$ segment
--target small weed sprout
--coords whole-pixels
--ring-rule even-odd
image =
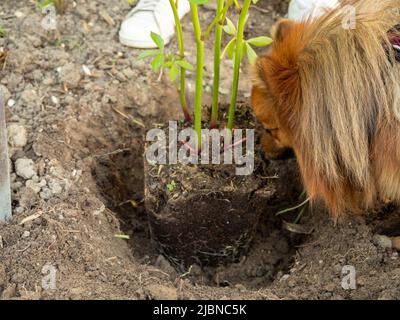
[[[308,207],[309,201],[310,203],[310,198],[306,198],[305,200],[298,205],[295,206],[290,208],[287,208],[276,213],[276,215],[280,215],[285,214],[291,212],[297,211],[297,215],[294,221],[293,220],[293,224],[298,224],[303,216],[305,212]],[[299,199],[300,201],[306,197],[306,192],[304,191],[300,194]]]
[[[54,1],[52,0],[41,0],[36,2],[36,6],[41,9],[47,8],[48,7],[54,4]]]
[[[66,10],[67,6],[67,1],[65,0],[44,0],[40,1],[37,1],[36,4],[40,9],[43,9],[53,5],[56,9],[56,12],[59,14],[64,14]]]
[[[6,29],[5,31],[4,27],[0,26],[0,38],[4,38],[6,35]]]
[[[176,188],[176,184],[174,180],[171,181],[171,182],[166,185],[168,191],[171,192]]]
[[[233,60],[233,78],[227,127],[230,131],[233,129],[237,98],[241,63],[243,56],[246,56],[250,63],[254,63],[257,56],[252,46],[263,47],[273,43],[269,37],[258,37],[246,40],[244,36],[245,27],[249,16],[249,9],[252,3],[258,2],[258,0],[244,0],[241,6],[238,0],[218,0],[214,19],[203,32],[200,23],[198,7],[210,2],[210,0],[189,0],[191,16],[196,44],[196,79],[194,104],[194,127],[198,137],[197,148],[201,147],[202,108],[203,94],[204,60],[204,47],[210,33],[215,29],[214,46],[214,70],[210,127],[216,129],[219,125],[219,119],[218,114],[221,59],[226,55]],[[179,77],[178,89],[180,93],[180,101],[185,120],[190,123],[192,120],[185,97],[185,79],[187,70],[194,70],[193,66],[185,59],[184,42],[182,28],[177,10],[178,0],[169,0],[171,8],[174,14],[177,40],[179,49],[179,54],[166,54],[163,39],[158,35],[152,32],[151,36],[158,49],[154,50],[145,50],[139,55],[139,59],[152,58],[151,65],[153,70],[162,74],[163,70],[168,71],[169,77],[175,83]],[[227,17],[227,13],[233,5],[240,13],[237,26]],[[224,49],[221,48],[223,31],[232,38]]]

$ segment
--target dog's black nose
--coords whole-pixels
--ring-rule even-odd
[[[293,149],[289,148],[285,148],[277,156],[267,158],[267,157],[263,149],[259,149],[259,155],[262,160],[267,164],[272,160],[286,160],[295,158],[295,155]]]
[[[277,160],[284,160],[293,159],[295,156],[293,149],[289,148],[286,148]]]

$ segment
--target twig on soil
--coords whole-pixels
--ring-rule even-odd
[[[145,128],[145,126],[142,122],[138,120],[133,118],[132,116],[128,115],[127,115],[121,111],[114,107],[112,107],[113,110],[120,115],[126,119],[131,121],[135,124],[141,126],[139,127]]]
[[[28,244],[28,246],[23,249],[17,250],[15,251],[18,252],[23,252],[27,250],[31,245],[31,244],[32,243]]]
[[[103,10],[100,10],[99,14],[107,23],[109,25],[113,27],[115,26],[115,22],[113,18],[109,15],[107,11]]]
[[[262,8],[255,5],[254,5],[249,8],[252,8],[262,13],[269,14],[271,13],[271,11],[267,9]]]
[[[179,276],[181,278],[185,277],[189,275],[190,275],[193,265],[190,265],[190,266],[187,272],[184,273]]]
[[[94,60],[90,61],[89,62],[90,65],[94,65],[100,60],[104,58],[104,56],[96,56]]]
[[[55,229],[58,234],[59,231],[65,232],[68,230],[65,230],[64,225],[62,223],[51,218],[47,215],[44,215],[43,217],[50,225],[54,225],[56,226]]]
[[[265,176],[260,176],[261,179],[279,179],[279,175],[277,174],[273,175],[275,176],[269,176],[263,177]]]
[[[107,262],[111,262],[112,260],[116,260],[119,258],[117,256],[113,256],[113,257],[106,258],[105,261]]]
[[[106,71],[106,72],[111,78],[116,79],[115,77],[110,71]]]
[[[312,233],[314,231],[313,228],[308,228],[302,225],[291,223],[289,223],[285,221],[283,221],[283,228],[288,231],[293,233],[300,234],[304,234],[308,235]]]
[[[70,233],[81,233],[81,231],[77,230],[62,230],[63,232]]]
[[[36,214],[34,214],[27,217],[21,220],[22,221],[18,224],[21,225],[22,225],[28,222],[36,219],[42,216],[42,212]]]
[[[114,151],[103,154],[97,155],[92,156],[95,158],[97,158],[107,156],[114,155],[128,151],[132,150],[129,148],[125,148],[123,149],[118,149]]]
[[[53,88],[49,90],[51,93],[57,93],[65,95],[67,93],[63,90],[62,90],[55,88]]]
[[[78,148],[73,147],[66,142],[62,140],[55,140],[58,142],[63,144],[72,150],[78,153],[82,152],[80,151],[82,150],[76,149]]]

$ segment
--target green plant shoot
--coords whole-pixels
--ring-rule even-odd
[[[193,70],[194,68],[191,64],[184,59],[184,54],[183,41],[181,42],[182,44],[179,55],[167,54],[165,51],[165,46],[164,41],[161,36],[153,32],[152,31],[151,37],[158,49],[146,50],[142,51],[138,57],[139,60],[148,58],[152,58],[151,66],[153,71],[158,73],[164,70],[169,70],[169,77],[171,81],[175,82],[179,74],[179,70],[181,70],[180,81],[180,86],[179,90],[180,94],[180,101],[183,113],[186,121],[191,122],[192,121],[187,105],[185,95],[185,74],[186,70]]]
[[[203,85],[204,63],[204,41],[202,37],[202,33],[200,23],[198,11],[198,4],[203,4],[209,2],[205,0],[189,0],[191,13],[195,36],[197,49],[196,58],[196,73],[195,106],[195,110],[194,125],[197,136],[197,143],[196,148],[198,151],[201,146],[201,136],[202,114],[202,105]]]
[[[178,70],[178,65],[180,70],[180,87],[179,89],[181,106],[184,114],[185,119],[188,123],[192,121],[190,114],[188,110],[186,99],[186,83],[185,85],[186,77],[186,69],[192,69],[185,60],[183,33],[181,24],[177,8],[177,4],[178,0],[169,0],[172,11],[173,11],[175,24],[178,43],[179,49],[180,63],[176,64],[172,64],[170,71],[170,77],[173,82]]]
[[[247,20],[248,20],[248,14],[251,3],[255,3],[259,0],[244,0],[243,6],[242,6],[239,18],[234,44],[231,43],[227,46],[235,46],[234,50],[234,65],[233,78],[231,98],[229,110],[228,121],[227,127],[230,131],[233,129],[234,119],[236,108],[239,81],[241,61],[244,53],[246,54],[250,62],[250,63],[254,63],[257,56],[251,45],[269,44],[273,41],[266,37],[251,39],[245,42],[244,36],[244,32]],[[227,29],[228,33],[233,31],[232,27],[233,25],[232,23]]]
[[[67,6],[67,2],[64,0],[44,0],[40,1],[37,1],[35,5],[41,9],[43,9],[53,5],[56,9],[57,13],[62,14],[64,14]]]
[[[221,59],[226,55],[233,60],[233,78],[227,127],[229,131],[233,129],[238,91],[240,68],[244,54],[252,65],[258,56],[252,47],[265,47],[273,42],[269,37],[256,37],[248,40],[244,39],[244,31],[248,18],[248,14],[251,3],[256,3],[258,0],[243,0],[242,8],[237,0],[217,0],[217,6],[215,16],[203,33],[200,23],[198,5],[208,4],[210,0],[188,0],[190,4],[190,10],[196,44],[196,72],[194,106],[194,127],[197,134],[197,151],[201,148],[202,107],[203,97],[204,57],[205,43],[211,33],[215,28],[214,47],[214,71],[210,127],[214,128],[218,127],[220,73]],[[190,123],[192,119],[188,109],[185,92],[186,71],[195,69],[185,58],[184,43],[182,28],[177,9],[178,0],[168,0],[174,15],[179,54],[166,54],[164,41],[161,36],[151,32],[152,39],[158,48],[153,50],[145,50],[139,55],[139,59],[150,58],[153,71],[158,72],[168,71],[169,78],[174,82],[179,78],[178,88],[180,95],[180,102],[186,121]],[[227,16],[229,10],[232,6],[236,7],[240,15],[236,26]],[[223,31],[232,38],[223,50],[221,46],[223,35]]]
[[[218,127],[218,120],[219,98],[220,76],[221,54],[222,30],[222,23],[218,22],[215,28],[214,56],[214,72],[213,87],[212,108],[211,117],[211,121],[210,125],[211,129]],[[224,0],[217,0],[217,11],[216,16],[219,17],[222,13],[224,6]]]

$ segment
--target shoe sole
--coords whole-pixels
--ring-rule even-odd
[[[157,47],[154,42],[146,42],[133,40],[126,37],[120,33],[119,34],[119,39],[120,43],[126,46],[141,49],[156,49]],[[166,46],[170,41],[174,34],[172,34],[165,39],[163,39]],[[190,10],[187,11],[179,14],[181,20]]]

